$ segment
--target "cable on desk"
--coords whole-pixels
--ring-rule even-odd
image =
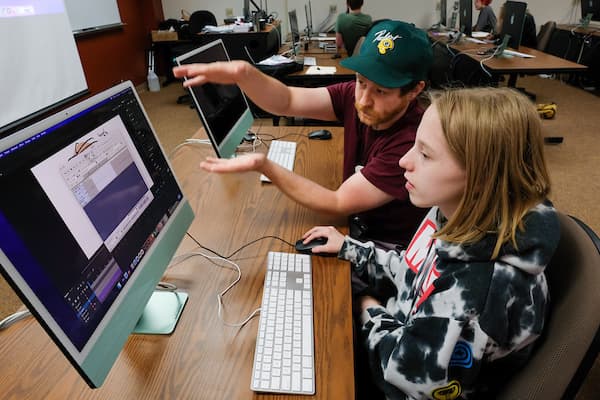
[[[161,281],[157,283],[155,290],[160,291],[165,291],[174,292],[177,290],[177,286],[174,284],[167,282]]]
[[[295,245],[279,237],[272,235],[267,235],[251,241],[243,245],[228,256],[224,256],[213,250],[204,246],[197,241],[189,232],[185,232],[199,247],[204,249],[216,255],[221,258],[229,259],[242,250],[247,247],[262,240],[267,239],[275,239],[280,241],[288,245],[294,249]]]
[[[30,316],[31,316],[31,312],[28,310],[21,310],[23,311],[18,311],[8,316],[0,321],[0,330],[3,330],[7,328],[18,321]]]
[[[271,136],[271,139],[263,139],[263,141],[267,141],[280,140],[291,136],[308,137],[308,135],[307,134],[293,133],[289,133],[276,138],[274,135],[264,134],[262,135],[266,135]]]
[[[207,259],[216,265],[222,268],[227,268],[235,270],[237,273],[237,277],[223,290],[217,294],[217,299],[218,309],[217,313],[218,317],[223,324],[230,327],[242,327],[256,316],[260,314],[261,308],[257,308],[241,321],[239,322],[229,322],[224,319],[223,312],[224,309],[223,298],[227,292],[231,289],[240,281],[242,276],[241,269],[238,264],[223,257],[219,256],[212,256],[199,252],[190,252],[174,258],[172,265],[176,264],[194,256],[200,256]],[[232,266],[223,265],[213,262],[216,260],[224,261]]]
[[[176,152],[181,148],[184,146],[189,145],[209,145],[211,144],[209,139],[204,139],[188,138],[190,139],[185,139],[182,143],[178,144],[174,149],[169,152],[168,157],[170,160]]]

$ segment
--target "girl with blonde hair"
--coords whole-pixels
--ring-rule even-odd
[[[398,163],[406,170],[402,184],[408,189],[411,202],[420,207],[431,207],[406,250],[400,252],[379,250],[371,242],[365,243],[344,236],[332,227],[316,227],[304,234],[305,243],[321,236],[327,238],[327,244],[313,248],[313,252],[338,252],[338,257],[352,262],[353,269],[369,283],[368,289],[355,295],[354,304],[360,330],[359,348],[366,352],[374,384],[390,399],[435,398],[453,399],[491,395],[510,375],[527,361],[535,341],[542,332],[548,307],[548,291],[544,271],[559,241],[559,226],[556,211],[548,200],[550,185],[544,157],[540,121],[534,106],[522,95],[510,89],[477,88],[452,90],[435,93],[418,129],[415,144]]]

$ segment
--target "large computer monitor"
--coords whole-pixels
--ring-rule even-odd
[[[440,0],[440,14],[439,25],[443,26],[447,26],[447,0]]]
[[[306,30],[306,35],[310,41],[311,35],[312,37],[313,29],[312,12],[311,1],[309,0],[307,4],[305,4],[305,16],[307,25]]]
[[[223,158],[230,158],[234,156],[237,148],[252,125],[254,121],[250,108],[244,95],[236,84],[221,84],[207,83],[200,86],[194,86],[189,88],[191,95],[208,136],[218,157]],[[214,41],[175,58],[178,65],[198,63],[208,63],[216,61],[229,61],[229,57],[221,39]]]
[[[518,49],[520,45],[523,34],[527,4],[527,3],[515,1],[506,1],[503,6],[504,10],[504,18],[502,22],[501,35],[510,35],[507,45],[514,49]]]
[[[586,18],[587,14],[591,14],[591,20],[596,21],[600,21],[600,0],[581,0],[582,18]]]
[[[193,213],[177,182],[132,84],[125,82],[0,140],[0,184],[4,189],[0,198],[0,271],[60,349],[91,387],[100,387],[135,326],[193,218]],[[174,292],[165,301],[179,314],[186,297]]]
[[[460,0],[459,11],[459,29],[464,35],[470,36],[472,32],[472,0]]]
[[[289,12],[289,18],[290,30],[292,37],[292,44],[294,44],[300,41],[300,33],[298,23],[296,10],[294,9],[290,11]]]

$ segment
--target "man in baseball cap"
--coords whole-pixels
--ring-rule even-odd
[[[423,110],[417,103],[416,98],[424,88],[432,60],[432,51],[425,33],[411,24],[399,21],[383,20],[374,23],[368,32],[359,53],[341,61],[342,65],[356,72],[356,80],[317,88],[288,87],[243,61],[219,62],[207,64],[194,64],[174,68],[174,76],[187,78],[184,87],[208,82],[238,85],[255,104],[274,115],[299,116],[326,121],[342,121],[344,128],[344,182],[334,191],[283,168],[269,160],[260,152],[225,160],[210,157],[200,165],[206,170],[213,172],[257,171],[264,174],[289,197],[309,208],[328,213],[349,215],[351,236],[364,240],[371,239],[383,245],[406,245],[426,212],[411,205],[405,186],[404,170],[398,166],[399,159],[412,147]],[[320,251],[317,246],[312,252]]]

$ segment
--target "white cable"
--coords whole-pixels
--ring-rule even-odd
[[[24,310],[22,311],[18,311],[12,314],[0,321],[0,330],[3,330],[7,328],[14,323],[29,316],[31,316],[31,312],[28,310]]]
[[[214,264],[223,268],[228,268],[237,271],[237,277],[223,290],[217,294],[218,314],[217,312],[219,318],[224,325],[232,327],[242,327],[261,312],[261,308],[259,308],[250,313],[247,317],[240,322],[233,323],[225,321],[223,314],[223,296],[241,280],[242,275],[240,267],[234,262],[223,257],[207,255],[201,252],[190,252],[174,258],[169,266],[169,268],[191,257],[198,255],[203,257],[211,261],[218,260],[224,261],[230,265]]]
[[[170,160],[176,152],[182,147],[186,145],[202,145],[211,144],[209,139],[197,139],[191,138],[185,140],[181,143],[177,145],[174,149],[169,152],[168,157]]]

